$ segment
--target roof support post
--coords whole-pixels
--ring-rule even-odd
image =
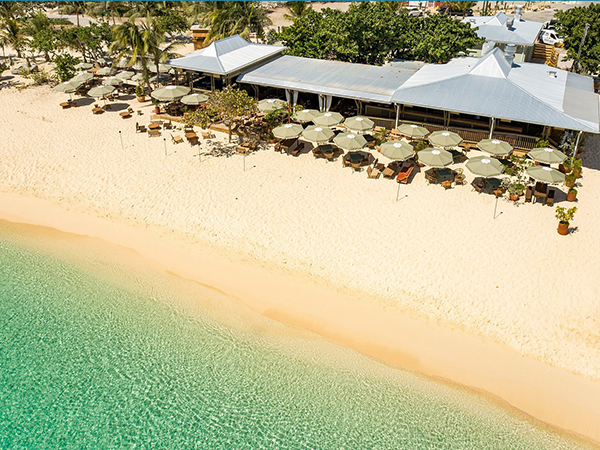
[[[575,159],[576,157],[577,152],[580,139],[583,133],[583,131],[579,131],[578,135],[577,136],[572,157],[572,159]]]
[[[215,80],[213,75],[210,76],[211,80],[211,91],[214,92],[215,90]]]
[[[399,118],[399,114],[400,108],[398,104],[395,104],[396,113],[395,122],[395,126],[396,130],[398,128]]]
[[[491,119],[490,131],[489,135],[489,139],[492,139],[495,123],[495,119],[493,116]]]

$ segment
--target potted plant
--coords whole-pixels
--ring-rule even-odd
[[[572,202],[573,202],[576,200],[576,196],[578,191],[574,188],[570,188],[567,195],[567,201]]]
[[[558,230],[557,230],[560,235],[567,235],[570,222],[572,220],[577,209],[578,208],[574,207],[568,209],[563,207],[557,206],[556,211],[555,217],[559,220]]]
[[[154,109],[154,113],[156,114],[160,114],[160,110],[159,103],[157,100],[153,100]]]
[[[419,152],[429,147],[427,143],[425,140],[421,140],[417,142],[417,143],[414,147],[415,151],[417,154],[418,157],[418,151]],[[424,167],[424,164],[418,162],[418,158],[417,159],[417,163],[419,167]]]
[[[563,163],[559,164],[558,170],[561,172],[565,174],[567,174],[572,171],[573,166],[571,158],[567,158]]]
[[[565,185],[570,188],[573,187],[577,178],[573,172],[570,173],[565,176]]]
[[[580,159],[574,159],[572,163],[572,171],[575,176],[575,178],[580,178],[582,171],[582,160]]]
[[[135,91],[136,97],[138,102],[144,102],[145,100],[145,94],[144,90],[141,85],[137,85],[139,86],[136,86]]]
[[[525,185],[519,182],[511,182],[508,186],[508,191],[510,200],[515,202],[519,200],[520,197],[523,193],[525,189]]]

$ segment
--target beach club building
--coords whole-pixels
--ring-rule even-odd
[[[472,28],[477,28],[476,32],[478,36],[485,39],[485,43],[482,44],[469,50],[469,56],[480,57],[490,49],[496,47],[506,50],[513,54],[515,62],[523,62],[530,61],[534,52],[534,48],[544,24],[540,22],[531,21],[522,19],[521,14],[521,7],[516,7],[515,14],[512,18],[503,12],[500,12],[493,16],[474,16],[463,19],[462,22],[470,24]]]
[[[422,124],[431,131],[450,129],[457,132],[467,141],[475,142],[492,136],[507,141],[516,148],[527,150],[534,147],[538,138],[554,139],[565,131],[600,133],[600,97],[594,92],[593,79],[541,64],[517,61],[497,46],[481,57],[459,57],[445,64],[427,64],[420,62],[391,62],[382,66],[376,66],[282,55],[284,47],[251,43],[236,35],[215,42],[186,56],[168,61],[169,65],[187,73],[194,90],[209,89],[236,82],[258,98],[279,97],[292,103],[323,110],[333,110],[348,114],[359,114],[369,117],[378,125],[391,129],[405,122]]]

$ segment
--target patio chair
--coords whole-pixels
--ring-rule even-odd
[[[442,188],[443,186],[445,190],[450,189],[452,186],[452,182],[450,180],[446,180],[441,182]]]
[[[210,131],[201,131],[201,136],[202,134],[203,139],[211,139],[215,137]]]
[[[537,181],[535,185],[533,192],[534,199],[541,198],[543,202],[545,200],[547,196],[548,186],[546,183],[541,182]]]
[[[289,153],[293,156],[298,156],[303,149],[304,149],[306,144],[301,144],[303,143],[299,144]]]
[[[463,172],[463,169],[459,168],[455,170],[454,179],[455,184],[458,185],[464,185],[465,181],[466,181],[466,177]]]
[[[155,130],[148,130],[148,136],[151,137],[160,137],[161,135],[161,131],[157,129]]]
[[[127,111],[131,114],[133,114],[134,111],[133,108],[129,107],[128,106]]]
[[[147,130],[145,125],[139,125],[138,121],[137,123],[136,121],[136,131],[137,133],[146,132]]]
[[[141,116],[142,114],[143,116],[143,112],[141,110],[137,110],[137,115]]]
[[[425,177],[428,184],[437,184],[438,182],[434,169],[430,169],[426,171],[425,172]]]
[[[183,143],[184,142],[182,137],[179,135],[173,136],[175,135],[171,134],[172,143],[175,144]]]
[[[393,179],[396,173],[397,169],[397,165],[394,163],[390,163],[387,167],[386,166],[382,172],[383,177],[389,179]]]
[[[333,146],[328,144],[327,144],[320,146],[321,148],[321,152],[324,158],[325,158],[329,161],[333,161],[335,151]]]
[[[485,182],[484,178],[480,177],[478,177],[473,180],[471,184],[474,189],[475,190],[479,193],[483,192],[485,188]]]
[[[532,202],[533,193],[533,189],[532,186],[527,186],[525,196],[525,203]]]
[[[169,130],[173,129],[173,126],[171,121],[168,121],[170,122],[164,124],[164,128]]]
[[[377,168],[373,168],[372,166],[368,166],[366,172],[367,170],[367,177],[371,179],[377,179],[380,177],[381,173]]]
[[[548,193],[545,199],[545,204],[548,206],[552,207],[554,204],[555,194],[555,190],[553,189],[549,189]]]
[[[410,178],[416,167],[415,163],[411,161],[412,162],[406,163],[404,164],[401,169],[396,179],[398,183],[408,184]]]

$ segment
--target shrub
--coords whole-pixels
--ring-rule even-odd
[[[569,225],[570,221],[573,220],[575,212],[577,211],[577,207],[573,207],[568,209],[564,207],[558,206],[556,208],[556,212],[555,217],[562,223]]]
[[[73,77],[76,72],[75,65],[79,63],[79,59],[67,53],[59,55],[57,55],[54,59],[55,66],[54,70],[60,81],[63,82],[67,81]]]

